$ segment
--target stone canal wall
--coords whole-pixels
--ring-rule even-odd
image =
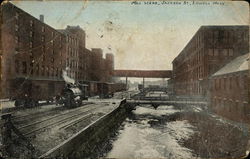
[[[117,130],[121,123],[123,122],[127,115],[127,111],[129,111],[126,106],[126,100],[122,100],[120,103],[119,107],[118,107],[107,114],[103,116],[94,122],[77,133],[73,136],[62,143],[38,158],[75,158],[73,159],[82,158],[96,158],[98,154],[95,153],[98,152],[102,149],[103,142],[104,144],[112,133],[113,133]]]

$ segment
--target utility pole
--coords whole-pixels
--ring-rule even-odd
[[[143,76],[143,90],[145,87],[145,80]]]
[[[128,77],[126,75],[126,89],[128,89]]]

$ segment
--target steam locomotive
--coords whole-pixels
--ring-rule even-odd
[[[84,89],[88,86],[84,85],[80,85],[66,84],[65,88],[62,91],[61,95],[61,99],[58,101],[64,104],[64,106],[71,108],[73,107],[77,107],[82,105],[82,100],[87,100],[88,98],[87,94],[86,93],[86,89]]]

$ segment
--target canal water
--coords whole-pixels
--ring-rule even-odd
[[[181,110],[173,106],[169,105],[159,106],[156,110],[149,105],[145,105],[141,106],[137,106],[135,110],[131,113],[123,123],[118,132],[118,134],[112,141],[112,149],[107,153],[106,157],[111,158],[192,158],[193,155],[191,150],[183,146],[183,141],[188,139],[195,131],[194,127],[185,120],[176,120]]]

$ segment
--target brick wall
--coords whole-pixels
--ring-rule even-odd
[[[248,77],[248,71],[242,71],[240,72],[230,73],[228,74],[212,77],[210,81],[211,82],[210,91],[211,91],[210,98],[210,107],[216,112],[229,118],[234,119],[241,120],[248,119],[250,114],[249,104],[248,85],[249,80]]]

